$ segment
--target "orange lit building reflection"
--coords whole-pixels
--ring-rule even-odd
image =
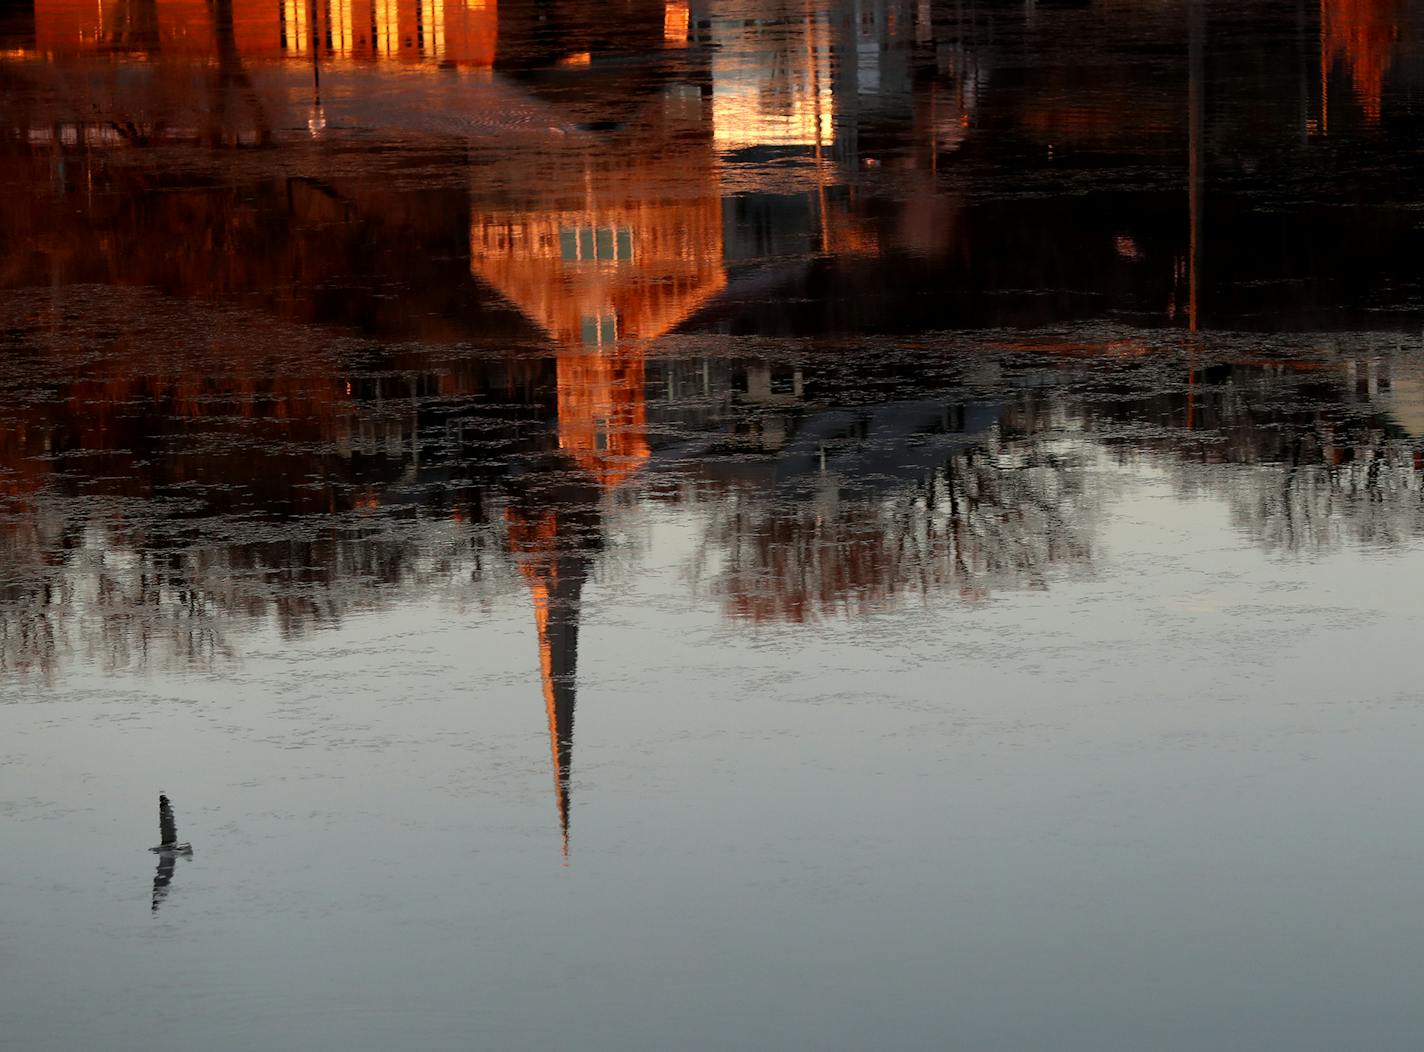
[[[497,37],[497,0],[218,0],[120,0],[107,4],[82,3],[75,0],[37,0],[35,14],[36,48],[41,54],[58,55],[104,51],[140,52],[153,56],[204,59],[230,45],[243,58],[266,59],[313,55],[342,59],[374,59],[490,66],[494,60]]]
[[[645,407],[646,349],[725,285],[720,191],[711,138],[704,120],[704,106],[697,89],[675,84],[651,117],[652,133],[574,144],[525,160],[512,198],[473,203],[470,233],[471,270],[534,323],[552,340],[557,372],[557,438],[565,475],[571,466],[579,494],[546,495],[533,509],[511,509],[507,514],[510,547],[531,590],[563,848],[568,852],[570,777],[580,595],[591,558],[586,541],[596,530],[579,519],[593,516],[598,493],[616,487],[643,466],[650,454]]]
[[[1364,110],[1367,121],[1373,123],[1379,120],[1384,79],[1392,60],[1404,11],[1402,0],[1321,0],[1321,77],[1325,87],[1331,65],[1342,61],[1349,69],[1354,92]]]
[[[834,142],[836,103],[833,88],[831,20],[808,7],[790,16],[778,10],[779,17],[769,19],[766,5],[740,0],[734,0],[721,9],[717,44],[711,58],[713,121],[718,144],[726,150],[763,146],[801,146],[828,147]]]
[[[470,235],[471,269],[552,338],[557,364],[559,446],[604,487],[614,487],[639,468],[649,455],[644,402],[644,357],[646,348],[724,286],[721,204],[710,141],[689,148],[657,138],[622,142],[616,149],[575,146],[563,157],[533,159],[528,174],[529,199],[493,205],[475,203]]]

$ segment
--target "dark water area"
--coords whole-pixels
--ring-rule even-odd
[[[22,1050],[212,1048],[1417,1049],[1424,1038],[1419,751],[1424,742],[1418,663],[1424,559],[1424,8],[1405,0],[1240,3],[531,0],[3,0],[0,25],[0,1047]],[[159,844],[153,826],[159,792],[173,800]]]

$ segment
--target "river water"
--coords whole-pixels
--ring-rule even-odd
[[[1419,579],[1424,571],[1424,299],[1420,289],[1424,6],[1405,0],[1186,2],[385,0],[28,0],[0,15],[0,1046],[12,1049],[1411,1049],[1424,1042],[1424,861]],[[152,854],[162,791],[193,854]]]

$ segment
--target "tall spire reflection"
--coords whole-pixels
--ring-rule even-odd
[[[569,851],[570,793],[580,600],[592,557],[588,541],[598,533],[593,508],[600,492],[620,486],[644,465],[650,456],[645,405],[646,348],[723,287],[721,198],[705,106],[695,85],[675,82],[642,115],[637,133],[551,144],[523,164],[516,190],[501,197],[473,191],[470,230],[470,270],[535,323],[552,342],[557,374],[557,440],[563,462],[546,466],[556,475],[569,477],[582,493],[541,491],[553,507],[524,505],[508,512],[510,546],[532,592],[563,852]],[[674,36],[687,26],[673,11],[667,24]]]
[[[565,478],[557,485],[538,485],[507,508],[509,548],[531,592],[538,640],[540,674],[548,728],[555,794],[563,854],[568,858],[570,833],[571,779],[579,631],[582,591],[598,547],[600,520],[597,510],[597,486],[571,466],[550,461],[544,468]]]

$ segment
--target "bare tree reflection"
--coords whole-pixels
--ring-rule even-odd
[[[467,442],[491,455],[518,454],[505,440],[548,444],[548,432],[499,419],[502,408],[449,422],[437,412],[445,398],[517,382],[517,369],[501,364],[492,376],[479,361],[437,371],[439,379],[421,380],[399,373],[343,381],[336,362],[306,352],[304,363],[279,326],[257,345],[228,342],[208,318],[209,346],[174,348],[143,333],[91,355],[77,332],[66,353],[14,360],[11,378],[43,396],[5,403],[10,426],[0,446],[0,668],[50,670],[67,657],[86,657],[106,667],[180,665],[212,667],[233,657],[232,627],[272,620],[285,635],[296,635],[418,590],[476,604],[512,587],[503,519],[482,476],[501,470],[496,460],[464,466]],[[455,482],[447,481],[451,456],[460,458]],[[435,413],[435,426],[422,432],[422,413]],[[433,490],[419,485],[421,472],[433,475]],[[149,311],[160,331],[171,320]]]
[[[1233,525],[1268,550],[1297,553],[1325,550],[1347,543],[1390,547],[1404,544],[1424,530],[1424,464],[1419,437],[1422,401],[1411,358],[1402,354],[1392,368],[1389,358],[1343,356],[1333,359],[1253,365],[1219,365],[1203,371],[1193,391],[1193,426],[1181,428],[1187,417],[1180,392],[1120,402],[1108,413],[1099,405],[1079,411],[1083,427],[1097,431],[1121,462],[1149,461],[1162,467],[1182,495],[1220,500],[1229,508]],[[1118,426],[1136,417],[1160,430],[1116,436]]]
[[[1188,396],[1149,355],[1064,361],[1053,383],[1026,389],[1008,373],[991,381],[998,400],[887,402],[850,410],[819,400],[842,385],[833,362],[783,377],[756,364],[743,377],[692,367],[699,385],[682,426],[675,403],[616,415],[608,398],[573,399],[560,353],[542,359],[543,378],[509,420],[444,403],[467,392],[509,390],[514,374],[446,373],[423,389],[404,374],[347,385],[332,361],[303,376],[280,354],[202,382],[153,359],[113,356],[68,378],[64,396],[25,407],[0,445],[6,471],[0,502],[0,669],[48,672],[77,657],[109,667],[217,667],[236,658],[239,634],[267,622],[289,637],[418,595],[478,606],[525,583],[533,591],[555,769],[567,772],[581,585],[606,553],[603,514],[633,514],[648,495],[691,502],[707,526],[691,575],[736,619],[801,621],[874,612],[911,598],[950,593],[972,601],[1006,588],[1041,588],[1092,563],[1097,533],[1111,506],[1112,463],[1157,465],[1182,492],[1225,502],[1237,527],[1272,551],[1307,552],[1345,543],[1402,545],[1423,531],[1419,445],[1398,421],[1424,419],[1403,366],[1334,364],[1295,368],[1219,363],[1197,371]],[[625,439],[685,426],[702,437],[670,463],[649,444],[641,476],[606,461]],[[616,388],[636,402],[678,385],[669,377]],[[609,434],[583,442],[588,402]],[[667,492],[656,471],[703,484]],[[566,818],[566,774],[559,775],[560,813]]]
[[[968,600],[981,599],[1000,587],[1046,588],[1053,568],[1090,564],[1093,536],[1101,511],[1088,451],[1078,442],[1043,433],[1010,434],[997,426],[967,448],[949,453],[940,465],[886,490],[866,492],[863,481],[827,473],[805,499],[772,498],[735,486],[712,505],[705,548],[693,570],[696,577],[711,573],[727,613],[739,619],[802,621],[841,614],[854,617],[882,609],[906,597],[949,592]]]

